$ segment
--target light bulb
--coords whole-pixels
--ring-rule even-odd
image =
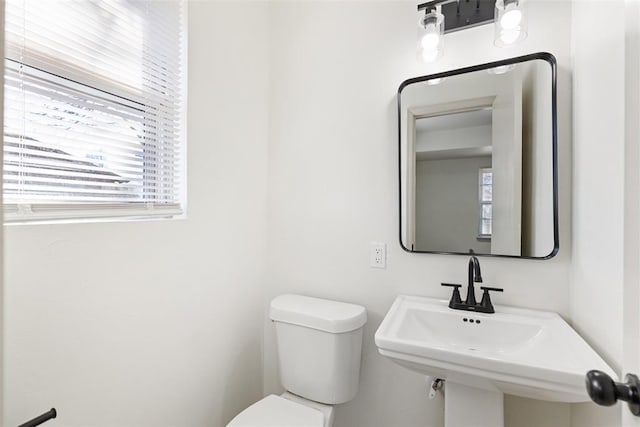
[[[440,36],[437,31],[435,24],[427,24],[425,29],[425,33],[421,41],[422,47],[426,50],[431,50],[435,49],[438,45],[440,41]]]
[[[500,39],[505,45],[509,45],[512,44],[518,40],[520,36],[520,30],[518,29],[513,29],[509,30],[505,30],[501,31],[500,35]]]
[[[423,61],[426,62],[432,62],[439,58],[439,54],[440,52],[436,49],[424,49],[422,53]]]
[[[526,0],[496,0],[494,15],[494,42],[496,46],[505,47],[518,43],[527,38],[527,23]]]
[[[516,5],[509,5],[506,12],[502,16],[500,20],[500,24],[503,29],[508,30],[512,30],[517,28],[520,24],[522,20],[522,12],[514,7],[512,7]]]
[[[439,59],[443,54],[443,45],[444,17],[440,12],[439,6],[429,11],[418,21],[418,43],[417,56],[419,61],[424,62],[433,62]]]
[[[509,64],[507,65],[499,66],[489,69],[487,69],[487,73],[497,75],[505,74],[515,69],[515,64]]]
[[[426,83],[428,85],[437,85],[441,83],[445,80],[444,76],[443,78],[438,78],[427,80]]]

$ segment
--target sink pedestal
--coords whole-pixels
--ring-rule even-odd
[[[469,386],[453,382],[446,381],[445,386],[445,395],[444,399],[445,407],[445,427],[504,427],[504,414],[503,393]]]

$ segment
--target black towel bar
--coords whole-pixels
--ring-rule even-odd
[[[25,423],[17,427],[34,427],[39,425],[51,419],[56,418],[57,414],[56,408],[52,408],[52,409],[45,413]]]

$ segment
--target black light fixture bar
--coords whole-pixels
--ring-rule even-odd
[[[418,4],[417,9],[418,11],[422,10],[427,9],[428,11],[434,8],[438,5],[441,5],[448,1],[452,1],[450,0],[433,0],[424,3]],[[455,1],[457,0],[452,0]]]
[[[444,32],[448,33],[493,22],[494,16],[495,0],[434,0],[417,5],[418,11],[423,10],[429,11],[441,4],[441,12],[444,16]]]

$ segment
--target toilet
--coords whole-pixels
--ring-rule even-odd
[[[358,389],[363,330],[366,319],[365,307],[347,303],[292,294],[284,294],[273,299],[270,306],[270,318],[275,324],[281,385],[287,390],[281,396],[270,395],[248,407],[234,418],[226,427],[332,427],[334,418],[334,406],[354,399]]]

